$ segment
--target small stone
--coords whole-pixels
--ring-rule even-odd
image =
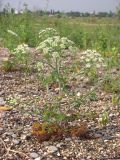
[[[87,159],[91,159],[91,156],[88,156]]]
[[[0,91],[0,96],[2,96],[5,92],[4,91]]]
[[[15,133],[11,132],[5,132],[5,135],[10,136],[11,136]]]
[[[55,90],[57,93],[60,89],[61,88],[55,88]]]
[[[3,106],[6,104],[6,103],[2,97],[0,97],[0,105]]]
[[[2,129],[4,128],[0,127],[0,132],[4,130]]]
[[[16,146],[17,145],[20,144],[20,140],[18,140],[14,139],[13,142]]]
[[[111,113],[110,112],[109,117],[113,117],[114,115],[115,114]]]
[[[22,135],[21,138],[23,140],[27,139],[26,138],[26,135]]]
[[[97,132],[94,136],[96,137],[94,138],[98,138],[102,137],[102,135],[98,133]]]
[[[113,139],[113,137],[111,136],[105,136],[104,135],[103,140],[106,142]]]
[[[18,136],[16,134],[12,134],[12,137],[15,138]]]
[[[49,142],[45,141],[43,143],[44,146],[48,146],[49,144]]]
[[[35,159],[39,157],[39,156],[36,152],[32,152],[31,154],[30,152],[30,157]]]
[[[119,137],[120,139],[120,133],[118,133],[117,132],[116,137]]]
[[[74,142],[79,143],[81,143],[81,140],[79,139],[75,139]]]
[[[39,157],[37,158],[34,159],[36,160],[41,160],[43,158]]]
[[[48,145],[47,150],[49,153],[53,153],[59,150],[58,149],[58,148],[54,146],[49,146]]]
[[[8,138],[4,140],[5,142],[9,142],[9,138]]]
[[[84,84],[85,82],[86,84],[89,82],[89,78],[85,78],[84,80]]]
[[[56,146],[57,148],[61,148],[61,146],[65,145],[61,142],[62,143],[58,143]]]
[[[78,91],[76,95],[79,97],[80,97],[81,93],[80,95],[80,91],[79,93]]]
[[[65,141],[71,141],[73,139],[69,138],[65,138]]]
[[[60,153],[57,153],[57,156],[61,156]]]

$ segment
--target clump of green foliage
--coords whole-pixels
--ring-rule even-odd
[[[109,122],[109,115],[108,111],[104,111],[101,115],[100,119],[99,120],[100,124],[104,126],[108,124]]]
[[[61,112],[59,104],[54,104],[50,105],[46,105],[42,113],[43,115],[43,121],[50,123],[59,123],[66,119],[66,115],[65,114]]]
[[[114,76],[107,75],[104,80],[103,84],[103,88],[106,92],[115,93],[120,93],[120,75]]]

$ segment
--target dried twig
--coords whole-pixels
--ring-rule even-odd
[[[29,155],[28,157],[25,153],[18,151],[13,150],[9,147],[8,149],[5,143],[2,139],[1,137],[0,140],[4,146],[5,149],[7,153],[5,154],[8,155],[10,151],[11,152],[16,153],[28,158],[28,160],[29,160]]]

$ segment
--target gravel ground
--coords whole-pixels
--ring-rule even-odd
[[[74,159],[78,160],[87,159],[98,159],[102,160],[107,159],[120,159],[120,114],[116,107],[111,102],[111,94],[107,94],[103,92],[99,92],[99,99],[96,101],[92,101],[88,104],[89,106],[83,107],[84,113],[89,107],[91,111],[96,111],[97,113],[96,117],[91,119],[86,116],[84,119],[88,124],[90,132],[95,134],[99,137],[96,139],[89,139],[91,140],[85,139],[83,140],[79,138],[68,137],[64,137],[61,141],[47,141],[40,143],[31,135],[31,129],[32,123],[36,120],[41,121],[43,115],[38,115],[32,114],[36,106],[42,107],[41,102],[37,101],[35,102],[36,98],[40,97],[44,97],[44,91],[37,91],[34,79],[32,82],[32,77],[29,77],[26,84],[23,83],[24,75],[19,75],[22,73],[16,72],[11,73],[0,73],[0,105],[7,105],[9,101],[10,97],[16,97],[17,101],[14,105],[13,110],[9,111],[0,111],[0,139],[1,137],[0,146],[0,159],[2,160],[35,159],[37,160],[42,159],[50,160],[56,159],[54,160],[61,159]],[[103,127],[99,125],[98,120],[98,116],[106,104],[109,106],[110,119],[110,123],[108,125]],[[70,123],[81,123],[82,119],[77,120]],[[9,152],[6,151],[10,148]]]
[[[51,95],[47,95],[44,89],[38,85],[35,77],[35,73],[30,74],[26,77],[22,72],[16,71],[18,72],[0,72],[0,106],[11,106],[14,108],[9,111],[0,111],[0,160],[64,160],[120,160],[120,113],[117,105],[112,103],[112,94],[104,92],[102,89],[97,90],[97,99],[89,101],[79,108],[75,109],[71,108],[70,107],[67,102],[67,97],[64,97],[61,101],[63,107],[62,108],[63,111],[69,114],[79,113],[80,117],[75,120],[69,122],[69,124],[79,124],[83,122],[87,123],[88,127],[89,133],[92,137],[90,139],[78,137],[66,137],[64,136],[62,140],[58,140],[54,141],[50,140],[48,141],[40,142],[31,135],[32,130],[31,128],[34,121],[42,121],[42,114],[36,114],[35,110],[40,110],[44,108],[44,103],[47,102],[52,103],[53,99],[51,98],[57,95],[57,88],[51,89]],[[78,96],[82,92],[87,92],[93,86],[87,85],[87,80],[81,84],[79,79],[72,89],[71,87],[69,91],[74,91]],[[109,122],[106,126],[102,126],[99,122],[99,119],[102,112],[106,107],[108,108],[109,118]]]

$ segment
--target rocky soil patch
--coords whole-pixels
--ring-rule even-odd
[[[53,99],[51,98],[58,94],[57,92],[57,88],[51,88],[51,94],[47,95],[46,90],[39,86],[36,80],[36,73],[30,73],[27,77],[21,70],[16,72],[0,72],[0,106],[4,107],[8,106],[13,108],[9,110],[0,110],[0,160],[51,160],[116,160],[120,160],[120,112],[118,106],[112,103],[112,94],[104,92],[100,86],[97,92],[97,100],[96,98],[77,108],[70,108],[70,106],[67,102],[67,97],[63,97],[61,101],[63,106],[62,111],[68,114],[73,116],[77,113],[80,116],[75,119],[71,120],[67,123],[75,125],[83,122],[87,123],[89,131],[91,137],[90,139],[78,137],[64,137],[60,140],[52,140],[40,142],[34,137],[32,135],[32,126],[33,122],[37,121],[42,122],[42,114],[35,111],[41,111],[44,107],[44,103],[47,102],[51,103]],[[78,79],[77,85],[70,87],[70,91],[75,92],[77,97],[81,92],[86,93],[92,86],[85,80],[80,86],[80,79]],[[109,122],[106,126],[102,126],[99,122],[99,119],[102,112],[106,107],[109,114]]]

